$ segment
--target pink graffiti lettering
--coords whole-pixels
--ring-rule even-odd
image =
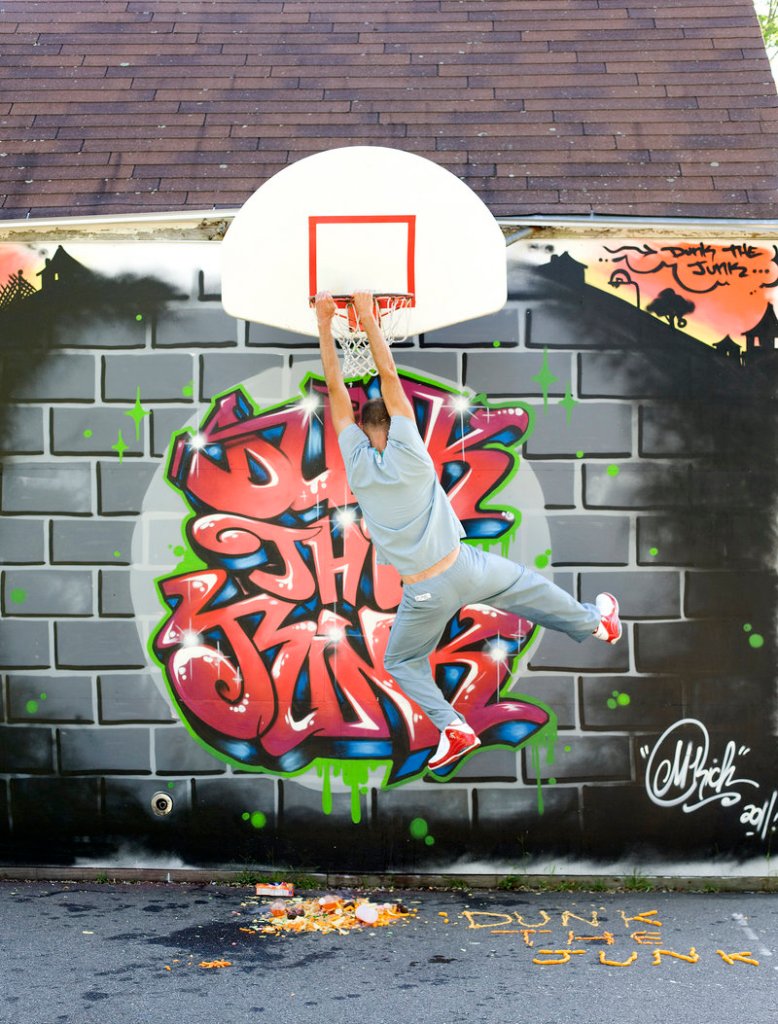
[[[420,773],[439,733],[419,707],[402,692],[384,666],[384,654],[401,591],[396,571],[379,563],[348,485],[320,379],[311,377],[302,399],[256,414],[240,388],[217,400],[197,435],[181,434],[173,444],[169,474],[194,511],[187,524],[187,540],[206,568],[168,577],[158,584],[168,612],[153,642],[179,710],[192,729],[216,752],[251,767],[280,772],[299,770],[316,757],[381,757],[392,761],[395,779]],[[490,407],[483,401],[464,411],[461,397],[438,386],[409,379],[402,382],[417,412],[418,425],[458,515],[478,537],[497,538],[513,527],[486,503],[516,464],[516,449],[528,432],[530,418],[522,407]],[[445,634],[430,663],[452,702],[486,741],[517,743],[549,720],[543,708],[501,694],[512,673],[507,659],[495,660],[488,651],[494,638],[512,638],[514,653],[528,641],[533,624],[482,605],[462,609],[455,630]],[[351,386],[355,410],[371,397],[369,384]]]

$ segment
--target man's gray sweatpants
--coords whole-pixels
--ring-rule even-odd
[[[522,565],[463,543],[456,562],[439,575],[418,583],[404,585],[402,598],[390,635],[385,657],[385,665],[405,694],[417,703],[440,730],[461,717],[445,699],[435,683],[428,657],[436,647],[449,620],[463,605],[484,604],[519,615],[538,625],[565,633],[580,642],[597,629],[601,616],[593,604],[582,604],[546,578]]]

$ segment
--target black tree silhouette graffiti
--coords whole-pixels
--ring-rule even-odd
[[[671,327],[684,328],[687,323],[685,315],[694,311],[696,305],[670,288],[667,288],[660,292],[654,300],[646,307],[647,311],[659,317],[667,320]]]

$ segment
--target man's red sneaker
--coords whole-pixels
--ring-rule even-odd
[[[464,721],[460,723],[448,725],[441,733],[439,743],[435,753],[428,763],[428,767],[432,770],[436,770],[450,764],[480,746],[480,741],[477,735]]]
[[[601,616],[601,621],[594,634],[597,638],[614,645],[622,636],[622,627],[619,617],[619,604],[615,597],[608,593],[600,593],[595,600],[595,605]]]

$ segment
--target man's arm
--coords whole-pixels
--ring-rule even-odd
[[[329,395],[331,416],[336,433],[340,434],[344,429],[355,422],[355,417],[349,394],[344,384],[332,331],[332,320],[337,308],[334,300],[330,294],[322,292],[317,294],[315,304],[319,335],[320,351],[324,375]]]
[[[403,416],[414,420],[413,408],[403,389],[390,348],[384,337],[373,311],[373,297],[370,291],[358,291],[353,294],[354,307],[363,328],[366,332],[371,351],[381,382],[381,394],[390,416]]]

